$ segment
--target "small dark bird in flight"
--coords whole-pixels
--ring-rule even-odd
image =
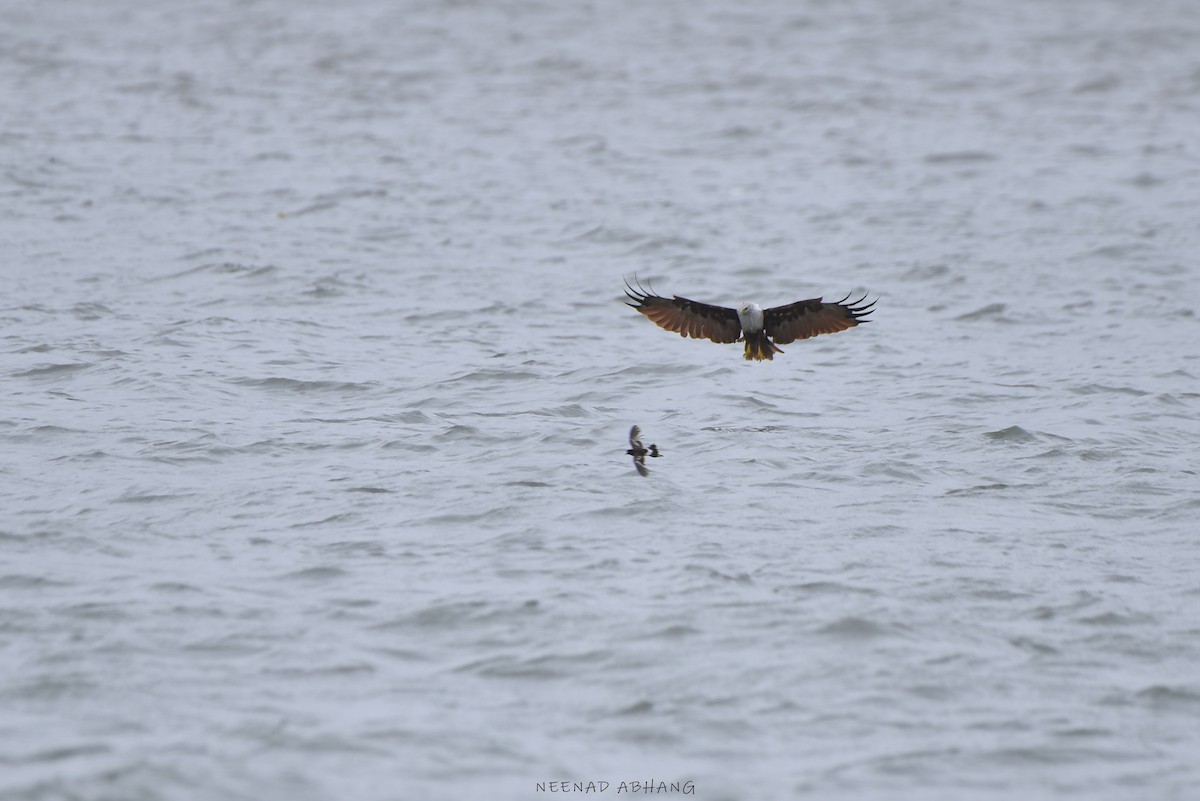
[[[656,444],[651,444],[648,449],[644,447],[640,439],[640,428],[635,424],[631,429],[629,435],[630,449],[626,451],[626,455],[631,455],[637,472],[642,476],[647,476],[649,472],[645,465],[645,459],[647,455],[654,458],[662,456]]]
[[[849,302],[849,295],[837,302],[825,302],[819,297],[763,310],[754,303],[744,302],[734,309],[697,302],[676,295],[669,299],[647,292],[638,282],[636,290],[626,280],[626,294],[633,302],[627,303],[659,326],[684,337],[703,338],[719,343],[744,342],[744,359],[749,360],[773,360],[773,354],[783,352],[777,345],[844,330],[869,321],[864,318],[872,312],[875,301],[864,303],[866,295]]]

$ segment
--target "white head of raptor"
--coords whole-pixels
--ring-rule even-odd
[[[757,333],[763,329],[764,321],[763,310],[756,304],[749,302],[743,302],[738,305],[737,312],[738,318],[744,333]]]

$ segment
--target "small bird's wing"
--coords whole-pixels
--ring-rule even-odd
[[[635,457],[634,463],[637,471],[642,477],[648,476],[649,471],[644,462],[644,457]]]
[[[796,340],[844,330],[856,326],[861,322],[871,322],[863,318],[871,312],[875,302],[865,303],[866,295],[851,302],[848,295],[839,302],[825,302],[820,298],[805,300],[787,305],[764,310],[764,327],[766,332],[776,344],[786,344]]]
[[[637,450],[642,448],[642,445],[640,441],[640,428],[635,424],[631,429],[629,435],[629,441],[631,448]]]
[[[639,286],[636,290],[626,282],[626,294],[634,302],[628,304],[666,330],[678,333],[683,337],[702,338],[719,343],[734,343],[741,337],[741,326],[736,310],[698,302],[676,296],[668,299],[647,292]]]

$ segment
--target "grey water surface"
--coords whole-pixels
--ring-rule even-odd
[[[1197,799],[1200,775],[1200,5],[1188,0],[938,1],[220,0],[0,3],[0,799],[322,800],[688,797],[707,799]],[[865,292],[879,300],[872,324],[788,346],[773,362],[746,363],[738,347],[681,339],[622,305],[622,278],[636,274],[659,290],[728,306]],[[623,450],[633,423],[665,452],[641,479]]]

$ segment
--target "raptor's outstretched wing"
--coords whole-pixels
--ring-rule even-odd
[[[875,302],[865,303],[866,296],[850,302],[849,295],[837,302],[824,302],[820,297],[764,310],[764,328],[768,336],[777,344],[785,344],[823,334],[838,332],[870,321],[863,318],[870,314]]]
[[[732,343],[738,341],[742,333],[737,311],[733,309],[694,301],[676,296],[669,299],[647,292],[639,285],[635,288],[626,283],[626,294],[633,302],[628,304],[666,330],[678,333],[684,337],[702,338],[718,343]]]

